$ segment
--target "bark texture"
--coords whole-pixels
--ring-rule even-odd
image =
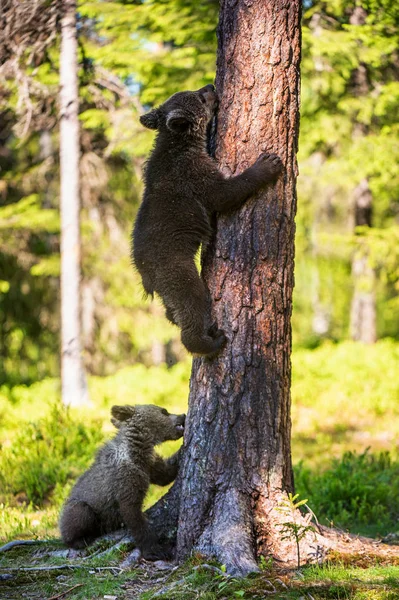
[[[214,318],[230,340],[223,352],[215,360],[195,359],[192,372],[189,407],[185,436],[185,456],[182,470],[180,511],[177,538],[177,556],[181,559],[194,549],[217,557],[232,574],[244,574],[257,569],[256,552],[269,553],[286,560],[288,550],[281,542],[276,506],[293,487],[290,444],[291,317],[293,280],[297,165],[296,161],[299,115],[300,20],[301,2],[276,0],[257,2],[250,0],[223,0],[221,4],[216,88],[221,100],[219,109],[216,157],[222,170],[231,176],[247,168],[264,151],[278,153],[286,168],[277,182],[252,199],[238,212],[217,219],[215,237],[203,260],[203,273],[212,297]]]
[[[60,82],[60,150],[61,192],[60,204],[61,216],[61,318],[62,340],[61,365],[62,389],[62,400],[65,405],[81,405],[88,402],[88,392],[81,353],[80,298],[80,223],[79,219],[80,209],[79,186],[79,133],[78,110],[76,6],[76,0],[65,0],[61,29]]]

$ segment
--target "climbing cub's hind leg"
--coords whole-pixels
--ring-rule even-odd
[[[203,281],[199,275],[193,260],[179,261],[179,272],[170,271],[157,277],[157,290],[165,305],[167,318],[176,324],[181,328],[181,340],[190,353],[206,355],[214,354],[220,350],[226,342],[226,338],[223,332],[212,325],[210,310],[210,303],[209,294]]]

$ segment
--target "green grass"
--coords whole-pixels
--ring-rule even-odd
[[[293,459],[295,463],[303,459],[310,465],[326,466],[333,456],[341,456],[346,450],[356,450],[362,453],[368,446],[375,450],[393,450],[399,438],[399,344],[389,340],[383,340],[371,346],[347,342],[336,344],[328,343],[312,351],[300,349],[293,353],[292,416],[292,441]]]
[[[6,556],[0,559],[0,575],[7,573],[12,576],[9,580],[0,583],[0,599],[19,600],[23,597],[40,600],[54,596],[79,585],[66,598],[73,600],[101,599],[106,595],[116,595],[120,598],[120,589],[126,580],[132,580],[135,572],[121,572],[116,563],[121,560],[121,556],[110,556],[100,564],[94,560],[70,560],[63,558],[47,558],[42,547],[38,547],[35,551],[36,557],[32,562],[33,549],[17,548],[8,552]],[[72,569],[65,569],[41,571],[28,571],[16,570],[17,567],[24,567],[43,566],[47,567],[64,565],[69,564]],[[47,546],[47,550],[57,551],[57,546]],[[115,566],[114,570],[109,567]]]
[[[398,519],[399,473],[399,462],[392,459],[388,452],[372,453],[367,451],[361,454],[347,452],[339,459],[333,459],[330,467],[322,471],[308,467],[302,462],[295,469],[296,490],[300,495],[308,498],[313,511],[320,517],[321,522],[328,525],[332,524],[355,533],[370,535],[384,535],[399,528]]]

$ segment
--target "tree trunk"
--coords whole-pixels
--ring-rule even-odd
[[[276,152],[284,162],[285,170],[276,183],[251,200],[239,212],[217,218],[215,238],[204,256],[203,273],[212,297],[214,317],[227,334],[229,341],[222,353],[213,360],[198,358],[194,360],[184,440],[184,454],[178,478],[168,493],[147,512],[150,525],[164,540],[177,545],[177,558],[182,560],[195,550],[218,559],[230,574],[241,576],[258,569],[256,558],[261,554],[271,556],[283,567],[318,561],[331,549],[344,553],[370,552],[399,553],[372,541],[322,527],[309,528],[309,519],[301,515],[287,493],[293,489],[290,444],[290,388],[291,316],[294,258],[296,151],[298,130],[301,0],[270,0],[255,3],[250,0],[221,0],[217,84],[220,101],[216,155],[221,167],[231,174],[241,171],[264,150]]]
[[[78,110],[76,6],[76,0],[64,0],[64,14],[61,25],[60,86],[60,149],[61,195],[60,203],[61,217],[61,311],[62,345],[61,360],[62,400],[65,405],[74,406],[85,404],[89,401],[85,374],[82,362],[80,312],[80,238],[79,215],[80,210],[79,191],[79,133]]]
[[[375,283],[376,277],[375,272],[369,261],[367,249],[367,243],[362,247],[360,244],[355,252],[352,261],[352,275],[354,288],[351,306],[350,321],[350,327],[351,337],[354,341],[358,341],[369,344],[375,343],[377,338],[376,325],[376,304]],[[354,215],[354,222],[355,228],[358,226],[372,227],[372,196],[367,179],[363,179],[354,191],[354,201],[353,205]]]
[[[194,549],[217,558],[232,574],[244,574],[257,569],[256,552],[269,553],[286,560],[287,548],[282,549],[277,506],[293,487],[290,444],[291,316],[293,284],[297,162],[296,157],[299,117],[300,1],[271,0],[258,3],[246,0],[224,0],[221,4],[217,77],[216,82],[220,100],[216,157],[222,170],[229,174],[238,173],[248,166],[264,151],[278,153],[286,168],[276,183],[248,202],[242,210],[218,219],[215,240],[204,258],[203,273],[212,297],[214,318],[230,339],[224,351],[214,360],[196,359],[193,366],[188,416],[185,433],[185,449],[177,543],[177,556],[181,559]]]
[[[351,304],[350,319],[350,333],[352,340],[370,344],[375,343],[377,339],[376,322],[377,316],[375,286],[376,275],[368,259],[367,245],[359,247],[353,255],[352,262],[353,295]],[[372,227],[372,194],[367,180],[365,177],[353,191],[353,219],[355,231],[358,226]],[[369,95],[371,87],[366,63],[360,62],[352,75],[352,94],[359,97]],[[356,6],[350,17],[350,24],[360,26],[366,24],[367,12],[362,6]],[[368,134],[368,128],[365,124],[355,120],[353,124],[353,139],[363,136]]]

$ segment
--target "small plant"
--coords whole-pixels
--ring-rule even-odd
[[[282,540],[288,539],[292,539],[295,541],[297,552],[297,562],[298,570],[300,567],[300,542],[309,531],[315,532],[315,527],[310,523],[313,517],[313,513],[309,511],[307,515],[303,515],[298,511],[299,507],[305,505],[309,501],[306,499],[296,501],[300,494],[294,494],[289,493],[288,498],[281,503],[277,510],[279,510],[285,514],[289,520],[282,523],[281,528]]]
[[[273,566],[273,558],[271,557],[265,558],[265,556],[261,555],[259,559],[259,565],[262,572],[271,571],[271,570]]]

